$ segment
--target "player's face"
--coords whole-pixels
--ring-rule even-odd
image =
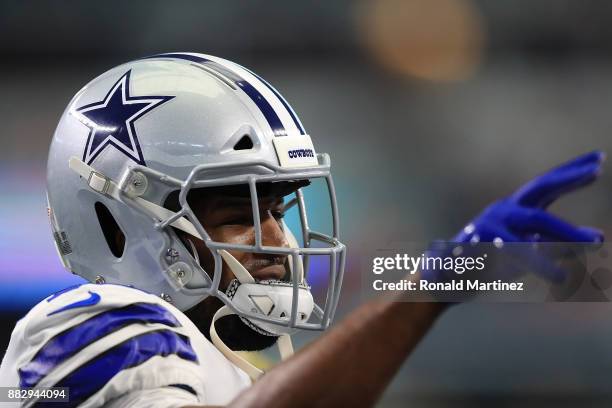
[[[253,222],[251,202],[248,198],[220,194],[208,195],[204,191],[190,193],[189,204],[207,232],[214,241],[239,244],[255,245],[255,229]],[[225,343],[231,348],[237,350],[260,350],[271,346],[276,341],[275,337],[261,335],[248,327],[235,314],[221,319],[216,323],[217,331]],[[262,244],[268,246],[289,247],[282,226],[283,195],[262,197],[259,201],[260,217],[262,233]],[[229,252],[245,267],[254,278],[259,280],[272,279],[282,280],[288,276],[287,257],[279,255],[260,254],[238,251]],[[222,306],[221,301],[214,297],[209,297],[187,312],[188,316],[207,337],[214,313]],[[214,260],[210,251],[201,240],[192,240],[197,250],[201,265],[210,274],[214,269]],[[220,287],[224,291],[235,276],[224,262]],[[183,241],[189,236],[183,235]]]
[[[255,231],[250,198],[225,195],[217,195],[210,197],[197,193],[190,198],[190,206],[213,241],[236,244],[255,245]],[[282,226],[283,196],[273,196],[261,197],[259,202],[262,242],[263,246],[289,247]],[[264,280],[271,279],[280,280],[284,279],[287,273],[287,256],[283,255],[258,254],[250,252],[234,251],[229,251],[249,272],[257,280]],[[202,241],[194,242],[203,268],[210,273],[214,270],[214,261],[212,255]],[[224,290],[234,278],[233,273],[224,262],[220,287]]]

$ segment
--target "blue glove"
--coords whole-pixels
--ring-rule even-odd
[[[547,172],[524,185],[511,195],[492,204],[466,226],[451,241],[457,243],[493,242],[499,248],[506,242],[571,242],[592,243],[603,242],[604,238],[602,231],[591,227],[575,226],[547,212],[546,208],[562,195],[591,184],[601,174],[601,165],[605,158],[603,152],[595,151],[579,157]],[[529,256],[532,261],[535,259],[540,267],[535,269],[537,273],[552,281],[564,280],[566,272],[559,268],[551,261],[536,253],[534,246],[520,246],[531,251]],[[440,276],[435,276],[436,271],[423,271],[423,278],[428,279],[439,280]],[[428,252],[429,254],[442,255],[434,246]]]

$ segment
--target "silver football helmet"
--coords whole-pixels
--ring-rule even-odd
[[[345,246],[338,240],[338,213],[328,154],[317,153],[294,111],[274,88],[247,68],[220,58],[196,53],[171,53],[158,55],[123,64],[106,72],[81,89],[71,101],[62,116],[53,138],[48,159],[48,201],[53,232],[59,254],[66,268],[91,282],[129,285],[158,295],[182,310],[188,310],[208,296],[217,296],[227,305],[220,314],[234,313],[264,333],[283,335],[298,329],[324,329],[330,324],[338,302],[345,261]],[[328,189],[333,219],[330,235],[309,229],[303,193],[299,188],[285,207],[298,206],[301,228],[301,245],[285,224],[284,230],[289,247],[270,247],[262,244],[257,191],[259,183],[316,179],[323,179]],[[255,230],[255,245],[240,245],[213,241],[189,206],[186,195],[194,188],[235,185],[243,184],[249,187]],[[291,281],[256,281],[228,250],[286,255],[290,263]],[[323,305],[314,301],[308,284],[309,258],[316,255],[329,257],[329,275]],[[214,255],[214,271],[205,271],[191,249],[183,244],[174,229],[179,229],[204,242]],[[111,244],[101,225],[100,218],[113,221],[124,235],[124,243],[118,247]],[[223,261],[234,273],[237,279],[226,292],[219,288]],[[178,189],[180,207],[178,211],[163,207],[167,197]]]

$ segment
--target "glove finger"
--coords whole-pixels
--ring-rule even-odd
[[[605,235],[603,231],[601,229],[593,227],[587,226],[578,226],[577,228],[582,231],[586,234],[589,234],[595,238],[593,241],[588,241],[591,242],[598,242],[600,243],[605,241]]]
[[[566,242],[602,242],[604,238],[602,231],[589,227],[581,227],[575,226],[549,213],[539,210],[522,209],[514,212],[512,216],[508,221],[508,228],[519,235],[526,234],[533,236],[533,234],[538,234],[542,237],[555,241]]]
[[[601,162],[605,159],[605,153],[599,150],[595,150],[579,156],[564,163],[556,167],[554,170],[562,170],[572,168],[580,167],[584,165]]]
[[[587,185],[593,182],[601,172],[601,164],[604,158],[603,152],[594,152],[593,153],[579,158],[571,162],[554,169],[540,176],[524,185],[512,195],[513,200],[524,206],[544,208],[563,194]]]
[[[600,164],[593,164],[582,167],[569,169],[561,171],[554,170],[527,183],[512,195],[513,200],[523,206],[538,208],[545,208],[562,195],[588,185],[597,179],[601,172],[601,168]]]

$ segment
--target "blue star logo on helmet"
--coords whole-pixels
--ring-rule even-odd
[[[83,155],[83,162],[91,164],[100,153],[108,146],[112,146],[132,159],[139,164],[146,165],[136,132],[135,122],[150,111],[173,98],[175,96],[130,96],[130,77],[131,71],[127,71],[111,88],[102,101],[83,106],[73,111],[78,119],[90,129]]]

